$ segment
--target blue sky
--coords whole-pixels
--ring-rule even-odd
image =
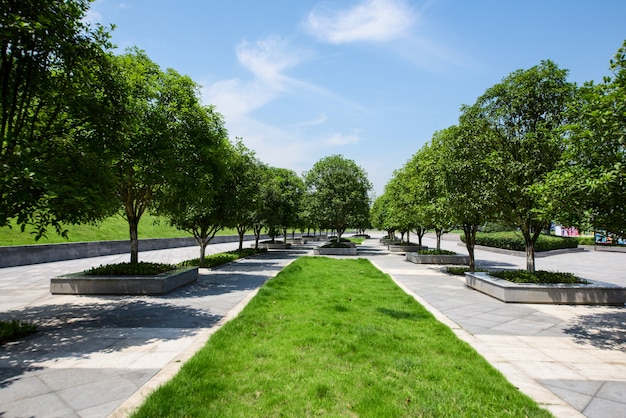
[[[401,167],[435,132],[457,123],[460,105],[474,103],[477,97],[512,71],[531,67],[548,58],[569,71],[569,80],[580,84],[609,75],[609,61],[626,38],[626,1],[537,0],[519,1],[497,0],[335,0],[278,0],[274,1],[238,0],[95,0],[87,17],[90,21],[117,25],[112,37],[121,54],[126,47],[138,46],[163,68],[172,68],[201,84],[204,103],[213,104],[224,117],[231,138],[240,137],[268,165],[293,169],[300,174],[326,155],[341,154],[365,168],[378,195],[395,170]]]

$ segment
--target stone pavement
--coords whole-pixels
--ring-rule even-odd
[[[292,251],[274,251],[211,270],[202,270],[198,283],[161,297],[108,297],[49,295],[49,278],[59,274],[79,271],[96,265],[127,260],[127,255],[102,257],[0,269],[0,318],[33,319],[42,331],[16,343],[0,347],[0,417],[92,417],[123,416],[140,403],[148,392],[173,376],[182,364],[196,352],[223,322],[236,315],[263,283],[296,257],[311,253],[311,247],[304,246]],[[374,240],[367,240],[360,253],[386,273],[497,368],[515,385],[546,407],[557,417],[626,417],[626,310],[622,307],[597,307],[507,304],[465,287],[462,279],[441,273],[440,267],[407,263],[401,255],[389,254]],[[626,285],[626,253],[585,251],[536,259],[538,268],[571,271],[588,278]],[[141,252],[141,261],[175,262],[197,256],[197,247]],[[524,267],[525,258],[477,250],[478,264],[508,268]],[[217,244],[207,247],[208,254],[234,249],[237,244]],[[447,238],[442,244],[443,248],[462,251],[456,240]],[[426,238],[426,245],[434,246],[434,240]]]
[[[427,308],[442,322],[446,324],[462,339],[469,343],[488,361],[505,375],[510,382],[559,417],[572,417],[583,416],[597,418],[626,417],[626,308],[620,307],[520,304],[507,304],[466,287],[463,278],[444,274],[439,266],[418,265],[404,261],[401,255],[370,255],[369,259],[382,270],[391,275],[398,284]],[[570,271],[583,277],[626,285],[626,253],[586,251],[582,253],[562,254],[536,259],[538,269]],[[525,258],[477,250],[476,255],[479,265],[506,268],[525,268]],[[442,242],[442,248],[462,252],[456,240]],[[433,247],[435,243],[434,239],[425,239],[424,244]]]

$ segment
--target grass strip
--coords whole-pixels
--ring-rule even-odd
[[[419,416],[546,417],[551,415],[514,387],[467,344],[459,338],[365,259],[332,259],[320,257],[301,257],[265,284],[238,317],[221,328],[195,356],[187,362],[173,379],[150,395],[133,417],[193,417],[310,416],[413,417]]]

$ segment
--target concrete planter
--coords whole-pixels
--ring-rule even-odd
[[[500,300],[509,303],[565,304],[576,305],[611,305],[622,306],[626,301],[626,288],[611,284],[589,280],[590,284],[518,284],[491,276],[486,273],[467,273],[465,275],[467,286]]]
[[[357,250],[355,247],[347,248],[320,248],[314,248],[314,255],[335,255],[350,256],[357,255]]]
[[[52,294],[95,295],[163,295],[198,280],[198,267],[182,267],[154,276],[94,276],[77,273],[51,278],[50,290]]]
[[[423,249],[427,249],[429,247],[424,246],[414,245],[407,245],[390,244],[388,247],[389,251],[393,253],[399,253],[418,252],[418,251]]]
[[[281,243],[283,242],[278,243],[263,242],[259,243],[259,248],[264,248],[268,250],[275,249],[290,249],[292,244],[288,243]]]
[[[406,252],[406,260],[418,264],[440,264],[445,265],[449,264],[456,265],[469,265],[469,256],[457,254],[453,255],[436,255],[420,254],[416,252]]]

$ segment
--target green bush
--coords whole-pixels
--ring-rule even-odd
[[[264,249],[245,248],[241,250],[234,250],[205,256],[204,262],[200,264],[200,259],[198,258],[187,260],[179,263],[179,266],[196,266],[204,268],[212,268],[238,259],[265,252],[268,250]]]
[[[588,282],[577,277],[570,273],[557,272],[541,271],[529,272],[525,270],[509,270],[505,271],[490,272],[490,275],[496,277],[512,282],[517,283],[551,284],[587,284]]]
[[[160,274],[176,268],[174,265],[159,263],[140,262],[138,263],[122,263],[103,265],[89,269],[84,272],[87,275],[110,276],[151,276]]]
[[[9,322],[5,321],[0,321],[0,344],[3,344],[7,342],[13,341],[36,332],[37,328],[34,324],[27,322],[22,322],[17,320],[13,320]]]
[[[448,274],[457,275],[463,276],[465,273],[470,271],[470,267],[450,266],[445,268]],[[487,272],[488,270],[477,268],[476,267],[475,272]]]
[[[521,232],[517,231],[508,231],[506,232],[499,232],[487,233],[481,232],[476,234],[476,245],[519,251],[525,251],[525,244]],[[535,245],[535,252],[549,251],[558,249],[575,248],[579,245],[576,237],[563,237],[551,235],[541,234],[538,239]],[[461,240],[465,243],[465,236],[461,235]]]
[[[418,251],[418,254],[423,255],[456,255],[456,252],[446,250],[428,249],[423,249]]]
[[[579,237],[575,237],[578,242],[578,245],[593,245],[595,244],[595,240],[593,236],[577,236]]]

